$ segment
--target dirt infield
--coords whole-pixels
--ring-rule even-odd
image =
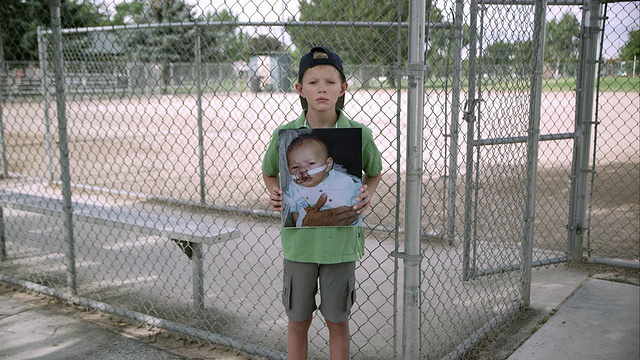
[[[198,202],[205,193],[204,202],[230,208],[268,210],[260,172],[262,155],[276,125],[298,116],[298,97],[294,93],[257,93],[208,94],[203,97],[202,120],[200,129],[195,96],[166,95],[141,97],[80,98],[68,100],[66,108],[72,182],[95,188]],[[592,204],[593,224],[602,226],[591,233],[594,246],[632,242],[610,255],[638,251],[638,197],[638,171],[640,162],[639,123],[640,97],[639,93],[601,93],[598,102],[598,118],[596,149],[597,155]],[[346,106],[348,115],[370,126],[383,155],[383,182],[378,191],[379,200],[368,221],[390,227],[404,224],[404,210],[400,209],[400,219],[394,217],[396,203],[405,203],[404,178],[407,134],[405,92],[400,93],[400,107],[396,92],[384,90],[360,91],[348,94]],[[4,135],[9,172],[40,179],[58,179],[59,175],[55,105],[49,111],[49,129],[45,129],[46,119],[40,102],[7,102],[3,109]],[[538,204],[536,232],[545,246],[561,252],[565,250],[573,140],[542,141],[539,146]],[[426,218],[425,231],[442,233],[444,214],[444,182],[448,175],[448,131],[446,109],[447,95],[427,94],[425,110],[423,195]],[[526,144],[486,148],[477,167],[485,190],[497,205],[510,199],[496,199],[506,190],[501,188],[511,181],[519,185],[510,187],[511,196],[522,198],[526,161]],[[484,95],[476,128],[482,138],[502,136],[526,136],[528,129],[528,97],[517,97],[510,93],[492,93]],[[540,135],[574,133],[574,93],[545,92],[543,97],[540,125]],[[466,123],[461,120],[458,155],[458,213],[463,210],[466,146],[465,141]],[[616,241],[598,240],[614,230]],[[400,173],[400,193],[396,189],[397,169]],[[607,214],[625,221],[609,220]],[[520,222],[517,214],[512,222]]]

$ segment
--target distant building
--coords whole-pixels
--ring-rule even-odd
[[[269,91],[291,91],[291,77],[290,77],[292,62],[291,56],[287,53],[271,53],[252,56],[249,61],[249,84],[251,91],[258,92],[262,90]]]

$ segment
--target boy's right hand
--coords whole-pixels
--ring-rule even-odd
[[[282,210],[282,191],[281,189],[277,187],[273,187],[273,188],[269,195],[270,199],[270,204],[272,208],[273,211],[281,212]]]
[[[319,198],[316,204],[305,209],[307,212],[302,221],[302,227],[313,226],[349,226],[358,219],[358,214],[351,206],[344,206],[331,209],[321,210],[320,209],[327,201],[327,194],[322,194]]]

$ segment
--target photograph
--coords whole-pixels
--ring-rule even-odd
[[[280,167],[288,170],[281,172],[280,180],[283,191],[283,206],[282,227],[302,227],[304,218],[309,208],[318,205],[320,211],[345,206],[349,207],[354,206],[362,185],[361,160],[361,128],[334,128],[332,129],[283,129],[279,131],[279,145]],[[363,225],[361,216],[350,225]],[[319,203],[322,194],[327,194],[326,203]]]

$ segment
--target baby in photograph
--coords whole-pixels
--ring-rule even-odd
[[[356,198],[360,193],[361,179],[349,174],[339,164],[334,164],[333,159],[328,153],[328,148],[323,139],[316,135],[310,134],[303,134],[293,140],[287,148],[286,152],[288,167],[292,180],[286,195],[288,208],[296,227],[302,227],[302,220],[306,214],[306,208],[315,205],[322,193],[327,195],[326,203],[320,210],[328,209],[343,206],[352,206],[357,203]],[[362,217],[360,216],[352,225],[362,225]]]

